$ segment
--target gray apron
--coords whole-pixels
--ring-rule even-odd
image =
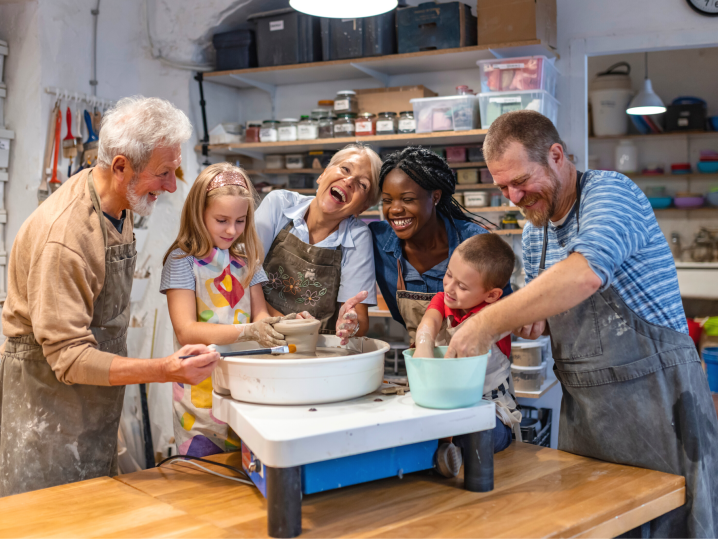
[[[67,385],[59,382],[32,333],[18,337],[9,338],[0,365],[0,497],[98,477],[117,474],[117,445],[119,421],[123,405],[124,386]],[[101,292],[94,302],[91,330],[100,350],[126,357],[126,336],[130,313],[129,299],[136,258],[135,242],[109,247],[106,224],[90,171],[88,184],[94,207],[100,221],[105,247],[105,278]],[[132,212],[127,212],[127,222],[132,223]]]
[[[655,537],[715,537],[718,532],[718,422],[707,382],[694,343],[688,335],[647,322],[633,312],[611,286],[607,291],[596,293],[572,309],[548,319],[557,379],[561,382],[563,394],[559,426],[559,449],[615,463],[640,467],[684,476],[686,480],[686,504],[644,525],[643,532]],[[546,224],[539,274],[545,269],[548,228]],[[580,208],[581,182],[577,179],[576,219]]]
[[[319,333],[334,334],[338,312],[341,306],[337,304],[338,293],[341,279],[342,246],[337,248],[323,248],[308,244],[288,232],[294,225],[290,222],[282,229],[274,240],[268,252],[263,265],[269,279],[263,288],[266,302],[278,311],[284,314],[306,311],[323,322]]]

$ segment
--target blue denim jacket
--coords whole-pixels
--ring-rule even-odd
[[[448,264],[448,258],[422,274],[412,267],[403,255],[400,241],[387,221],[376,221],[368,224],[373,237],[374,258],[377,282],[394,320],[405,325],[397,306],[396,297],[398,275],[397,260],[401,263],[403,276],[407,290],[412,291],[430,293],[443,292],[443,280]],[[440,213],[438,215],[443,219],[449,242],[449,258],[461,242],[477,234],[488,233],[485,229],[474,223],[467,221],[455,221],[455,228],[447,217]],[[509,283],[504,289],[504,296],[511,294],[511,287]]]

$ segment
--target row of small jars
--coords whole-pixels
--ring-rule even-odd
[[[376,115],[369,113],[363,113],[358,115],[354,113],[342,113],[335,116],[326,116],[316,119],[303,115],[300,120],[287,118],[280,121],[274,120],[266,120],[261,123],[249,123],[245,135],[246,142],[281,142],[357,136],[384,135],[400,133],[414,133],[416,129],[416,123],[414,118],[413,111],[405,111],[398,115],[394,112],[383,112]]]

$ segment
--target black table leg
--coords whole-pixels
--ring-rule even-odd
[[[297,537],[302,531],[301,522],[302,518],[301,507],[302,496],[301,491],[301,476],[300,467],[282,468],[276,468],[266,467],[266,479],[268,511],[268,533],[269,537],[284,539]]]
[[[494,466],[493,461],[494,453],[493,430],[490,429],[482,431],[468,434],[462,437],[464,469],[464,483],[465,489],[474,492],[488,492],[493,490],[494,486]]]

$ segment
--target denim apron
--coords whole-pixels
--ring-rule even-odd
[[[341,277],[342,247],[334,248],[323,248],[308,244],[289,233],[293,225],[291,221],[282,229],[274,240],[268,252],[263,265],[269,280],[263,287],[266,302],[278,311],[284,314],[306,311],[322,322],[320,333],[334,334],[339,308],[337,301]]]
[[[548,319],[557,379],[561,382],[563,395],[559,425],[559,449],[588,457],[685,476],[686,483],[686,504],[644,525],[643,532],[655,537],[715,537],[718,532],[718,422],[707,382],[694,343],[688,335],[647,322],[633,312],[611,286],[607,291],[598,292],[571,309]],[[544,229],[544,238],[539,274],[544,271],[548,237],[548,223]],[[577,181],[576,219],[578,224],[582,176]]]
[[[79,384],[69,385],[59,382],[32,333],[9,339],[0,366],[0,476],[0,497],[105,476],[117,475],[117,444],[125,386],[99,386]],[[126,338],[130,315],[130,296],[136,259],[135,241],[109,247],[106,223],[90,170],[88,184],[94,208],[100,220],[105,246],[105,278],[101,292],[95,300],[90,328],[99,350],[126,357]],[[127,211],[126,223],[132,224],[132,213]]]

